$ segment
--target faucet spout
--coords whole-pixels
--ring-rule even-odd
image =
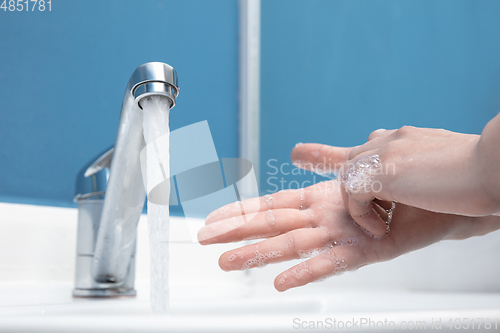
[[[175,105],[175,101],[179,91],[177,74],[171,66],[157,61],[140,65],[133,73],[127,85],[123,101],[114,152],[110,168],[110,173],[94,253],[94,257],[92,265],[92,278],[98,283],[110,285],[117,287],[124,283],[130,268],[131,259],[135,252],[137,226],[143,207],[146,195],[143,184],[140,167],[140,153],[145,145],[143,134],[143,118],[141,100],[145,97],[153,95],[160,95],[168,98],[171,108]]]

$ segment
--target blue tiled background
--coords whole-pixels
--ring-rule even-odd
[[[42,204],[72,207],[76,174],[93,157],[114,144],[123,96],[129,77],[138,65],[151,61],[162,61],[171,65],[179,72],[180,93],[176,107],[171,111],[171,130],[202,120],[208,120],[220,158],[237,156],[238,62],[238,9],[236,0],[194,1],[52,0],[52,12],[0,12],[0,201]]]
[[[130,74],[139,64],[150,61],[163,61],[173,66],[179,73],[181,91],[177,105],[171,114],[171,129],[208,119],[219,157],[236,157],[238,153],[237,113],[238,107],[238,2],[234,0],[137,1],[123,0],[52,0],[52,12],[0,12],[0,201],[67,206],[72,206],[76,173],[93,157],[114,143],[123,93]],[[349,146],[363,143],[370,132],[378,128],[395,128],[407,125],[442,128],[477,134],[500,109],[500,1],[410,0],[404,1],[262,0],[261,107],[261,155],[260,176],[262,194],[276,189],[269,181],[267,161],[275,160],[274,164],[288,163],[290,151],[297,142],[315,142]],[[285,189],[313,179],[311,175],[294,176],[281,175]]]
[[[261,185],[261,193],[291,187],[321,180],[310,175],[294,176],[280,174],[273,176],[274,168],[290,161],[290,151],[297,142],[316,142],[341,146],[352,146],[364,143],[371,131],[380,128],[390,129],[408,125],[442,128],[457,131],[479,134],[486,123],[500,111],[500,1],[428,0],[383,1],[365,0],[333,1],[263,0],[262,5],[262,26]],[[290,173],[292,168],[285,164],[283,170]]]

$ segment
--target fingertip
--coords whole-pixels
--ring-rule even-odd
[[[219,257],[219,261],[218,262],[219,266],[223,271],[228,272],[230,271],[230,268],[228,266],[228,259],[227,261],[228,256],[226,252]]]
[[[203,246],[211,244],[208,239],[204,239],[203,236],[201,238],[198,232],[197,238],[199,243],[199,244]]]
[[[291,159],[294,164],[299,162],[304,159],[306,152],[308,152],[312,144],[297,143],[293,149],[292,150],[291,155]]]
[[[209,226],[205,226],[200,229],[197,234],[197,238],[199,243],[202,245],[208,245],[212,244],[217,243],[218,239],[220,241],[219,237],[217,237],[221,235],[214,233],[214,229],[210,224]]]
[[[274,281],[274,286],[277,291],[281,293],[289,289],[287,288],[286,288],[283,282],[283,278],[281,273],[280,275],[277,276]]]
[[[218,217],[217,217],[219,209],[213,211],[209,214],[207,216],[205,219],[205,225],[212,223],[218,220]]]
[[[198,242],[202,245],[206,245],[210,244],[209,239],[209,238],[207,235],[207,229],[206,227],[202,227],[198,232],[197,234],[197,238]]]

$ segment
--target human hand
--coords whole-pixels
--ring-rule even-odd
[[[378,130],[371,133],[368,142],[360,146],[352,148],[344,148],[313,144],[297,145],[292,152],[292,160],[296,165],[313,171],[319,169],[336,173],[341,165],[343,169],[344,201],[347,210],[356,222],[369,232],[377,236],[382,236],[385,232],[385,225],[370,203],[375,198],[387,201],[393,201],[436,212],[458,214],[472,216],[481,216],[493,214],[499,210],[498,203],[488,192],[480,178],[480,169],[476,162],[476,147],[480,136],[452,132],[439,129],[418,128],[406,126],[397,130]]]
[[[347,271],[352,271],[369,264],[390,260],[408,252],[419,249],[444,239],[460,239],[484,234],[500,228],[500,217],[469,217],[435,213],[399,204],[394,211],[391,231],[387,237],[381,240],[371,238],[355,225],[345,209],[337,180],[316,184],[304,189],[283,191],[270,195],[227,205],[213,212],[207,217],[205,226],[198,232],[198,239],[201,245],[235,242],[246,239],[269,238],[258,243],[241,247],[222,254],[219,260],[220,267],[226,271],[247,269],[299,258],[313,257],[278,275],[274,282],[275,288],[280,292]],[[389,218],[385,210],[391,208],[391,203],[375,200],[373,206],[383,219]]]

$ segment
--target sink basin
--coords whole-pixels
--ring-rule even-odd
[[[150,316],[147,286],[138,287],[138,296],[134,298],[108,299],[75,299],[70,296],[72,285],[60,283],[55,285],[17,284],[2,285],[0,293],[3,297],[0,309],[0,332],[160,332],[236,332],[292,332],[301,327],[310,327],[311,323],[327,322],[327,318],[338,322],[367,321],[358,331],[370,330],[369,321],[393,323],[396,328],[411,322],[422,326],[431,332],[433,323],[439,320],[444,324],[464,318],[489,318],[494,324],[500,317],[500,295],[487,293],[457,293],[411,292],[384,290],[375,291],[326,291],[318,284],[304,292],[289,294],[279,294],[270,288],[254,286],[239,286],[208,288],[204,286],[172,285],[171,311],[168,316]],[[331,331],[326,326],[323,331]]]
[[[330,325],[343,323],[347,327],[357,322],[350,331],[365,331],[376,328],[382,329],[420,327],[419,331],[434,331],[440,322],[443,329],[448,329],[447,324],[462,325],[475,318],[475,331],[499,331],[500,319],[500,277],[499,266],[490,262],[493,253],[500,253],[500,234],[496,233],[460,242],[443,242],[389,262],[366,267],[356,272],[282,293],[275,291],[272,285],[274,277],[292,263],[274,265],[246,272],[222,272],[217,265],[218,255],[236,245],[200,246],[181,237],[184,220],[172,217],[172,238],[170,268],[171,310],[168,316],[151,316],[149,308],[149,268],[146,218],[142,217],[139,223],[136,280],[137,297],[109,299],[85,299],[72,297],[74,262],[76,246],[76,209],[6,204],[0,204],[0,214],[3,218],[0,242],[0,332],[257,332],[291,332],[307,328],[320,332],[334,330]],[[485,328],[485,318],[490,319],[490,329]],[[481,321],[481,330],[476,326]]]

